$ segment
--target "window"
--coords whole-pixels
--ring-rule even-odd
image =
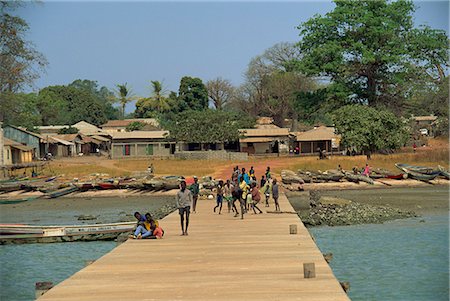
[[[165,144],[165,148],[168,149],[170,148],[170,144]]]

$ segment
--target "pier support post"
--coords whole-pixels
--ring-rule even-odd
[[[304,274],[304,278],[314,278],[316,277],[315,270],[315,264],[313,263],[304,263],[303,266]]]
[[[323,256],[327,263],[330,263],[333,257],[333,254],[331,253],[324,253]]]
[[[91,264],[95,262],[95,260],[86,260],[85,262],[85,266],[89,266]]]
[[[295,224],[291,224],[289,227],[290,234],[297,234],[297,225]]]
[[[342,287],[345,292],[345,293],[349,293],[348,292],[350,289],[350,282],[346,281],[344,282],[340,282],[341,287]]]
[[[35,285],[35,298],[37,299],[53,287],[53,283],[51,282],[36,282]]]

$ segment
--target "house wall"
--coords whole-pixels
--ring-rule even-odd
[[[12,165],[12,155],[10,146],[5,146],[4,144],[3,149],[3,165]]]
[[[38,158],[43,157],[41,156],[40,145],[40,139],[37,137],[17,129],[9,126],[5,126],[4,129],[4,137],[5,137],[18,142],[26,145],[32,148],[34,152],[34,156]]]
[[[248,154],[244,152],[228,152],[224,150],[217,150],[215,151],[212,150],[208,151],[184,151],[175,153],[175,158],[187,160],[227,160],[244,161],[248,161]]]
[[[139,157],[147,157],[151,156],[162,157],[171,156],[171,144],[163,142],[113,142],[111,149],[111,158],[115,159],[116,158]],[[124,154],[126,149],[128,154]]]

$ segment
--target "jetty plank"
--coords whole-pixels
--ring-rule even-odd
[[[129,240],[45,293],[39,300],[140,300],[319,300],[350,300],[344,291],[318,248],[296,214],[246,214],[244,221],[227,213],[225,207],[221,216],[212,212],[215,201],[209,200],[199,200],[197,207],[198,213],[192,214],[189,229],[189,236],[180,236],[180,224],[177,212],[172,213],[160,222],[166,234],[162,240]],[[304,279],[303,263],[315,263],[315,278]],[[279,199],[281,208],[285,211],[294,211],[285,196],[281,194]],[[297,225],[297,235],[290,234],[289,227],[293,224]]]

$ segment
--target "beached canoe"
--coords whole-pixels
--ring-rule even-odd
[[[63,196],[69,194],[78,190],[78,187],[74,186],[70,186],[68,187],[62,188],[52,192],[47,193],[47,197],[50,198],[55,198]]]
[[[418,166],[416,166],[405,164],[396,163],[395,166],[401,170],[408,173],[408,171],[412,171],[412,172],[430,175],[438,175],[441,173],[440,170],[436,170],[430,167]]]
[[[400,173],[402,174],[392,175],[386,175],[385,178],[392,179],[400,180],[405,179],[408,177],[406,173]]]
[[[114,183],[105,182],[103,183],[97,183],[96,186],[97,187],[100,189],[105,190],[116,189],[118,188],[118,184]]]
[[[440,175],[444,177],[448,180],[450,179],[450,175],[449,171],[443,168],[442,166],[438,165],[438,168],[440,172]]]
[[[53,226],[39,226],[8,224],[0,224],[0,244],[12,244],[35,243],[68,242],[75,241],[112,240],[118,237],[118,235],[124,232],[129,232],[133,230],[136,224],[135,222],[125,222],[123,223],[113,223],[105,224],[83,225]]]
[[[0,202],[1,205],[16,204],[25,202],[34,200],[40,197],[38,196],[34,196],[32,197],[17,199],[1,199]]]
[[[436,178],[440,174],[425,174],[412,171],[408,171],[408,178],[410,178],[421,181],[427,182],[432,180]]]
[[[373,179],[372,179],[369,177],[361,175],[355,175],[350,173],[346,173],[345,175],[345,179],[351,182],[358,183],[361,181],[373,185],[374,183]]]

